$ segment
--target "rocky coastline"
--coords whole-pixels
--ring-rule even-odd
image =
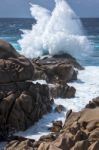
[[[39,140],[40,141],[35,141],[21,137],[14,137],[9,141],[7,146],[6,149],[9,150],[16,149],[21,149],[28,150],[26,149],[35,150],[98,150],[99,148],[99,97],[96,97],[98,98],[92,100],[88,105],[86,105],[84,109],[79,112],[72,112],[72,110],[67,111],[66,120],[63,126],[61,122],[62,121],[59,121],[53,122],[53,128],[52,133],[46,136],[42,136]],[[95,107],[93,107],[92,108],[93,102]]]
[[[12,134],[18,131],[23,131],[27,129],[31,126],[35,124],[43,115],[52,112],[52,107],[54,103],[54,99],[59,97],[64,98],[70,98],[75,97],[76,89],[73,87],[68,85],[68,82],[73,82],[71,81],[77,80],[77,75],[80,69],[84,69],[76,60],[74,57],[68,54],[56,55],[52,57],[46,56],[40,58],[36,58],[31,60],[21,55],[8,43],[0,40],[0,142],[4,141],[8,142],[7,143],[4,148],[6,150],[99,150],[99,98],[95,98],[86,105],[85,108],[78,112],[74,112],[70,110],[66,113],[66,119],[63,125],[62,120],[58,121],[53,120],[52,127],[49,128],[50,134],[42,137],[37,141],[34,139],[29,139],[24,137],[18,136],[14,136],[16,135]],[[55,109],[59,114],[65,109],[63,105],[59,105]],[[36,80],[45,80],[47,84],[32,83]]]

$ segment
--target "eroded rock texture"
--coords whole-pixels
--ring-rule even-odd
[[[77,79],[77,71],[75,68],[79,69],[83,69],[79,63],[71,56],[67,54],[59,56],[55,56],[48,58],[48,57],[40,59],[33,59],[32,61],[19,54],[11,45],[5,42],[0,40],[0,141],[6,139],[8,140],[9,133],[13,130],[25,130],[32,125],[42,117],[45,113],[50,112],[51,108],[52,102],[49,98],[55,98],[59,97],[66,98],[70,98],[75,96],[75,88],[69,87],[66,83]],[[82,114],[88,112],[84,110],[78,113],[69,112],[67,121],[65,123],[64,128],[61,123],[62,122],[53,123],[52,132],[54,132],[53,134],[47,136],[41,137],[39,141],[32,140],[21,137],[14,137],[9,141],[7,147],[6,145],[6,150],[46,150],[68,150],[76,147],[78,148],[80,144],[84,149],[89,146],[93,147],[97,147],[98,143],[94,140],[91,145],[90,139],[88,141],[89,134],[83,130],[82,123],[78,122],[77,121],[79,114],[84,115]],[[33,84],[31,80],[35,80],[38,79],[44,79],[49,83],[56,85],[53,87],[47,85]],[[72,125],[76,123],[77,129],[72,130]],[[60,111],[62,107],[59,106],[58,109]],[[90,134],[91,139],[93,135]],[[78,129],[78,124],[80,124],[79,127]],[[55,132],[56,130],[57,134]],[[84,125],[85,126],[86,122]]]
[[[78,112],[75,112],[69,111],[65,122],[63,128],[57,134],[57,132],[51,135],[40,138],[41,139],[37,142],[36,142],[29,140],[29,142],[32,142],[32,146],[29,144],[27,144],[27,138],[23,143],[21,142],[17,139],[19,143],[18,143],[16,147],[16,141],[13,145],[13,141],[9,142],[9,143],[6,148],[6,150],[12,150],[11,147],[13,147],[13,150],[16,150],[16,148],[20,148],[20,144],[22,144],[24,148],[22,150],[30,149],[31,147],[31,150],[99,150],[99,97],[95,99],[93,99],[92,103],[95,103],[95,106],[97,107],[93,108],[91,107],[87,108],[85,107],[82,111]],[[61,122],[57,122],[52,125],[56,125],[54,127],[61,124],[59,123]],[[88,107],[88,105],[86,106]]]
[[[72,87],[68,86],[65,82],[64,84],[53,84],[55,85],[51,84],[49,85],[50,95],[51,98],[59,98],[57,97],[66,98],[71,98],[75,97],[76,89],[75,88],[71,86]]]
[[[83,69],[81,65],[78,63],[77,63],[76,59],[75,59],[71,56],[67,54],[64,54],[64,55],[49,57],[45,57],[41,59],[40,58],[36,59],[32,59],[34,60],[32,61],[34,65],[35,70],[34,77],[35,81],[37,79],[41,79],[45,80],[49,83],[64,83],[74,80],[78,79],[77,78],[77,72],[74,68],[74,67],[78,69]]]
[[[6,139],[8,135],[10,129],[15,128],[13,129],[20,130],[24,130],[26,129],[32,125],[42,117],[42,115],[50,111],[51,109],[51,105],[49,93],[49,89],[47,85],[34,84],[26,80],[31,80],[33,79],[34,71],[34,67],[31,61],[23,56],[22,56],[9,44],[5,42],[0,40],[0,140]]]
[[[5,42],[0,40],[0,84],[4,84],[12,82],[18,82],[32,79],[33,77],[34,72],[34,68],[30,60],[26,58],[18,53],[16,51],[11,45]]]

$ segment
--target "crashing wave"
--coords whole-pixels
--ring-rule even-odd
[[[82,25],[79,19],[74,19],[77,18],[78,18],[67,2],[64,0],[55,0],[55,7],[53,11],[52,12],[38,5],[35,5],[31,4],[31,8],[30,8],[32,16],[37,20],[37,23],[34,25],[33,23],[32,30],[27,31],[23,31],[22,37],[20,41],[19,39],[19,43],[20,45],[22,50],[22,54],[30,58],[37,57],[46,54],[54,55],[57,54],[68,53],[72,55],[77,58],[80,58],[78,57],[88,54],[91,49],[90,43],[89,42],[86,36],[84,36],[83,31]]]

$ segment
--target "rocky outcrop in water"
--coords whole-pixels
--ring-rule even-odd
[[[62,128],[61,124],[62,126],[61,122],[57,122],[52,124],[55,126],[51,128],[54,129],[56,128],[54,127],[60,126],[62,129],[57,132],[44,137],[44,136],[37,142],[30,140],[25,139],[24,141],[20,142],[20,138],[16,140],[11,140],[13,141],[9,142],[6,148],[6,150],[12,150],[11,147],[14,150],[17,148],[21,149],[20,148],[20,144],[22,148],[22,150],[30,149],[30,148],[34,150],[99,150],[99,97],[95,99],[93,99],[92,103],[94,102],[96,106],[95,108],[90,107],[86,106],[89,108],[85,108],[79,112],[75,112],[69,111],[65,122]]]
[[[76,89],[73,87],[68,86],[65,82],[64,84],[51,84],[49,85],[50,97],[53,98],[60,98],[58,97],[65,98],[71,98],[75,97]]]
[[[42,58],[34,59],[32,61],[34,65],[35,70],[34,77],[35,80],[40,79],[46,80],[49,83],[64,83],[78,79],[77,78],[77,72],[74,68],[74,67],[78,69],[83,69],[83,68],[73,57],[68,54],[63,54],[65,55],[56,56],[58,55],[51,57],[45,57],[41,59]]]
[[[92,103],[94,102],[96,106],[95,108],[90,107],[89,108],[87,104],[87,106],[88,108],[85,107],[82,111],[78,112],[72,112],[68,114],[65,122],[63,128],[59,134],[59,136],[52,142],[48,143],[43,143],[39,146],[38,150],[54,150],[54,147],[56,150],[60,149],[61,150],[98,150],[99,148],[99,97],[95,99],[93,99]]]

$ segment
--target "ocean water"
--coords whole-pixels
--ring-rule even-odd
[[[91,100],[99,95],[99,18],[84,18],[79,20],[74,12],[70,8],[67,4],[65,5],[58,3],[52,13],[47,10],[46,9],[36,5],[31,5],[31,12],[38,21],[38,22],[35,26],[35,22],[36,23],[34,19],[16,19],[18,18],[10,19],[0,19],[0,38],[9,42],[15,47],[17,51],[22,52],[28,57],[31,55],[31,57],[36,56],[43,55],[43,52],[53,55],[53,52],[60,54],[60,49],[57,48],[63,48],[63,51],[70,52],[74,56],[79,56],[82,52],[88,56],[86,57],[77,57],[78,61],[84,64],[85,70],[79,71],[78,80],[68,84],[71,86],[74,86],[76,89],[76,93],[75,98],[67,99],[60,99],[62,98],[55,99],[55,103],[53,107],[53,111],[49,114],[45,115],[33,126],[24,132],[18,132],[17,135],[21,135],[33,139],[37,139],[41,136],[49,133],[48,129],[52,124],[52,120],[61,120],[64,122],[66,113],[70,108],[74,111],[79,111]],[[65,112],[59,114],[54,112],[55,105],[63,104],[65,108]],[[42,84],[48,84],[44,81],[34,81],[34,83],[38,82]],[[39,18],[43,17],[42,22]],[[52,28],[55,24],[54,29]],[[65,16],[67,17],[65,21]],[[44,30],[46,26],[46,31]],[[54,23],[57,21],[57,24]],[[36,12],[40,12],[39,14]],[[58,18],[57,20],[57,16],[59,16]]]
[[[53,10],[51,11],[41,6],[33,4],[31,4],[30,10],[32,17],[36,19],[37,22],[34,26],[34,23],[31,30],[23,30],[23,34],[21,40],[19,40],[19,44],[20,44],[22,50],[21,52],[27,57],[31,58],[39,56],[46,54],[53,55],[63,53],[68,53],[72,55],[78,59],[82,59],[89,56],[93,51],[93,47],[91,41],[88,40],[87,36],[85,36],[84,32],[85,32],[81,22],[77,15],[75,13],[70,6],[67,1],[63,0],[54,0],[55,2],[55,6]]]
[[[21,38],[22,33],[23,34],[22,30],[30,30],[32,29],[32,25],[35,24],[35,20],[31,18],[32,19],[26,19],[22,18],[24,19],[12,18],[0,18],[0,39],[6,40],[7,41],[11,43],[16,49],[16,50],[21,51],[21,48],[19,42],[18,44],[18,40],[22,39]],[[86,36],[92,44],[94,48],[93,53],[91,55],[91,60],[86,58],[85,59],[85,65],[99,65],[99,18],[83,18],[79,19],[81,20],[83,27],[85,32],[84,32]]]
[[[20,18],[22,19],[16,18],[0,18],[0,39],[6,40],[7,41],[11,43],[16,49],[17,50],[21,51],[19,50],[21,50],[19,43],[18,45],[18,41],[21,37],[22,32],[23,33],[21,30],[21,29],[23,30],[27,29],[25,30],[30,30],[32,28],[32,24],[36,22],[35,21],[34,19],[26,19],[22,18],[24,19]]]

